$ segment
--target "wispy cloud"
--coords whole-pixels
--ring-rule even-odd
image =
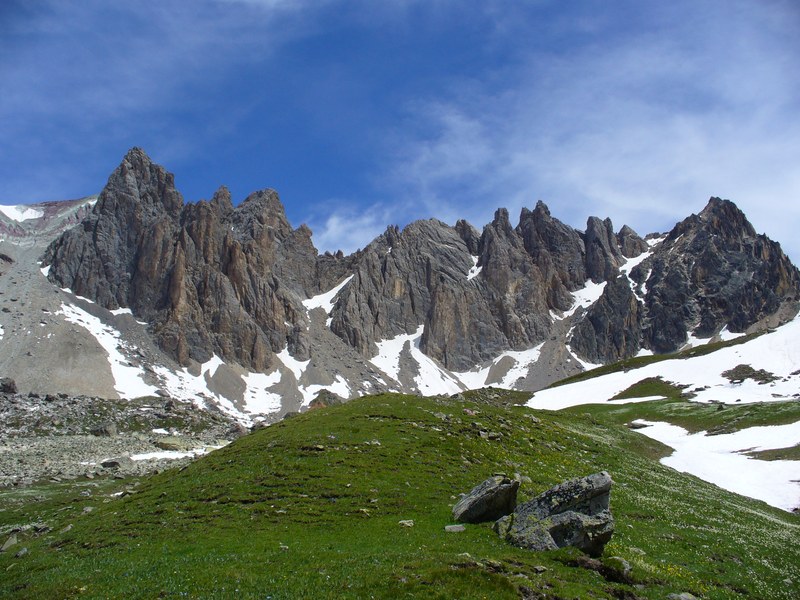
[[[341,249],[346,255],[364,247],[372,240],[385,231],[388,226],[396,223],[397,211],[387,204],[374,204],[366,207],[358,206],[348,202],[333,200],[330,205],[336,207],[308,220],[313,233],[313,241],[318,250],[334,252]]]
[[[23,183],[4,187],[0,201],[10,201],[16,193],[24,200],[43,199],[52,186],[68,189],[80,186],[81,177],[92,192],[103,182],[102,174],[131,145],[147,145],[156,158],[165,162],[196,155],[214,138],[206,133],[223,128],[235,128],[250,99],[220,111],[214,104],[229,73],[268,59],[277,47],[303,33],[307,23],[299,16],[306,2],[210,2],[146,1],[131,3],[111,3],[100,0],[85,0],[79,3],[51,0],[6,12],[0,30],[0,76],[6,84],[0,98],[0,159]],[[81,161],[81,157],[96,159],[101,170],[74,169],[73,173],[50,166]],[[178,119],[191,124],[179,130]]]
[[[650,15],[650,26],[637,31],[607,35],[574,51],[531,54],[515,71],[505,71],[501,85],[472,81],[454,88],[450,98],[420,101],[409,107],[409,126],[403,129],[398,160],[387,167],[388,177],[406,198],[414,198],[418,207],[437,215],[462,214],[483,225],[500,204],[517,211],[541,198],[550,203],[554,214],[580,228],[589,214],[611,216],[619,227],[624,221],[644,231],[664,229],[691,212],[698,212],[711,194],[731,198],[747,212],[757,228],[782,241],[796,257],[800,252],[792,234],[800,218],[800,178],[795,162],[800,153],[800,123],[797,119],[799,82],[794,61],[800,47],[794,36],[798,12],[787,5],[736,1],[720,11],[707,4],[683,3],[662,15]]]

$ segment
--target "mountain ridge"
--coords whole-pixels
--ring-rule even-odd
[[[642,238],[626,225],[616,232],[610,219],[589,217],[583,233],[555,219],[545,203],[522,209],[516,227],[503,207],[481,231],[461,219],[453,227],[434,219],[416,221],[401,229],[392,225],[366,247],[350,255],[317,252],[307,226],[292,227],[275,190],[256,191],[235,207],[224,185],[207,201],[185,204],[170,174],[137,147],[129,151],[82,222],[57,236],[42,254],[42,269],[51,284],[110,311],[129,311],[143,326],[174,374],[199,377],[210,399],[247,414],[247,396],[280,397],[281,413],[307,406],[315,393],[325,388],[346,398],[377,391],[452,393],[471,387],[495,384],[532,391],[590,366],[652,352],[672,352],[701,338],[709,340],[723,332],[743,332],[771,320],[790,318],[800,291],[800,275],[776,243],[758,234],[732,202],[713,197],[702,211],[680,222],[666,236]],[[166,394],[176,393],[155,370],[144,360],[142,377]],[[249,373],[266,375],[249,388]]]

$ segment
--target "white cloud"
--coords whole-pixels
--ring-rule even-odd
[[[409,107],[409,123],[402,134],[398,160],[387,167],[388,176],[404,198],[437,216],[455,213],[470,217],[479,226],[488,221],[497,206],[508,206],[512,213],[543,198],[556,216],[580,228],[590,214],[612,217],[617,227],[626,222],[643,232],[668,228],[678,220],[701,209],[711,194],[733,199],[749,216],[758,230],[766,232],[797,258],[800,250],[792,232],[800,218],[800,177],[795,162],[800,153],[800,122],[796,119],[799,82],[792,64],[800,47],[794,39],[797,12],[777,4],[739,2],[719,11],[720,4],[679,3],[669,12],[653,17],[650,27],[637,32],[617,33],[565,53],[533,54],[490,86],[479,80],[454,85],[450,99],[421,100]]]
[[[309,220],[309,225],[313,232],[313,243],[321,251],[329,251],[334,252],[341,249],[346,255],[364,247],[377,236],[383,233],[397,215],[388,205],[374,205],[365,208],[341,201],[332,201],[330,205],[336,205],[335,209],[320,216]]]

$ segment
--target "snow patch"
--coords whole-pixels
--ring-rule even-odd
[[[207,454],[211,448],[211,450],[218,448],[219,447],[213,447],[209,448],[200,448],[184,452],[178,451],[160,451],[130,455],[132,461],[156,460],[161,459],[171,460],[191,457],[195,457]]]
[[[110,310],[110,311],[113,315],[117,315],[128,314],[132,315],[132,312],[130,308],[117,308],[119,309]]]
[[[321,307],[329,317],[335,305],[337,295],[350,281],[354,275],[350,275],[340,283],[329,291],[306,300],[302,302],[308,312]],[[332,320],[329,318],[325,324],[329,327]]]
[[[462,391],[464,387],[460,381],[452,374],[444,370],[432,359],[423,353],[419,348],[419,343],[424,331],[424,325],[420,325],[413,334],[402,334],[391,339],[377,342],[378,354],[369,361],[379,369],[394,380],[399,380],[401,355],[407,343],[409,344],[410,356],[416,363],[418,373],[414,378],[418,393],[425,395],[450,394]]]
[[[472,262],[473,260],[473,265],[470,269],[467,275],[467,280],[471,280],[475,278],[482,270],[482,266],[479,267],[477,264],[479,260],[479,256],[471,256]]]
[[[43,211],[23,205],[10,206],[4,205],[0,205],[0,211],[9,218],[15,221],[20,222],[28,220],[40,218],[44,215]]]
[[[579,308],[587,309],[600,298],[602,294],[607,282],[595,283],[591,280],[587,280],[584,287],[572,293],[574,301],[573,306],[564,314],[563,318],[571,317]]]
[[[733,433],[709,436],[706,432],[690,434],[683,428],[667,423],[638,420],[634,422],[647,426],[636,431],[673,448],[674,453],[660,462],[679,471],[689,473],[729,491],[763,501],[775,507],[790,511],[800,505],[800,466],[797,461],[765,461],[749,457],[742,453],[749,451],[788,448],[800,443],[800,422],[787,425],[750,427]]]
[[[505,359],[511,358],[515,363],[506,373],[500,382],[492,383],[493,386],[509,390],[514,389],[515,382],[521,377],[527,376],[530,367],[538,361],[544,343],[529,349],[521,351],[507,351],[500,354],[487,365],[483,367],[464,372],[457,372],[453,373],[467,389],[476,389],[486,386],[490,370]]]
[[[81,326],[91,333],[108,354],[108,358],[115,384],[115,388],[120,397],[128,399],[151,395],[157,393],[157,388],[143,382],[144,368],[130,365],[120,349],[134,349],[121,340],[120,332],[103,323],[97,318],[76,306],[62,303],[61,308],[54,314],[63,315],[66,321]]]
[[[48,277],[51,267],[51,265],[46,265],[48,266],[42,267],[40,269],[41,273],[46,277]]]
[[[310,363],[310,359],[306,361],[299,361],[289,354],[288,346],[282,351],[276,355],[287,368],[294,374],[295,378],[299,383],[306,369]]]
[[[695,396],[692,400],[699,402],[745,403],[779,401],[793,398],[800,387],[800,375],[793,374],[800,370],[800,346],[796,343],[800,336],[800,316],[770,333],[760,336],[745,343],[720,349],[709,354],[686,359],[672,358],[634,369],[612,373],[587,380],[536,392],[528,406],[534,408],[557,409],[589,403],[603,403],[634,384],[646,378],[660,377],[677,385],[690,385]],[[733,383],[721,374],[741,364],[749,365],[755,369],[764,369],[779,378],[775,381],[764,385],[748,379],[740,383]],[[588,368],[594,367],[580,361]]]
[[[281,409],[281,395],[268,391],[268,389],[279,382],[281,378],[281,374],[279,370],[275,370],[272,374],[254,373],[249,373],[243,377],[246,385],[246,390],[244,395],[245,409],[247,412],[255,414],[266,414],[276,412]]]
[[[334,384],[318,384],[310,385],[306,387],[300,388],[303,398],[302,406],[307,408],[321,390],[326,389],[345,399],[349,398],[351,393],[351,389],[347,381],[341,375],[337,375]]]

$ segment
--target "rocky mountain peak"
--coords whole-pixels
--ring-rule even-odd
[[[391,225],[362,251],[349,255],[316,252],[308,226],[292,227],[275,189],[256,191],[235,207],[228,188],[221,187],[210,200],[184,205],[170,174],[133,148],[111,176],[95,208],[81,223],[52,242],[43,259],[50,281],[110,309],[127,306],[144,323],[157,346],[183,365],[208,362],[214,355],[252,371],[292,373],[294,385],[330,385],[346,375],[352,394],[367,381],[384,389],[423,391],[435,371],[448,386],[463,387],[454,374],[484,366],[486,385],[509,377],[513,385],[534,386],[579,368],[575,356],[593,362],[607,362],[631,356],[643,349],[666,353],[680,348],[692,336],[711,337],[724,329],[740,333],[800,296],[800,277],[778,245],[757,234],[732,202],[713,198],[705,209],[678,224],[663,242],[651,247],[626,225],[616,234],[611,220],[590,216],[583,233],[554,218],[544,201],[521,210],[518,225],[512,228],[508,210],[500,208],[480,233],[464,219],[452,227],[435,219],[416,221],[401,229]],[[527,370],[514,361],[537,346],[543,363]],[[629,270],[621,267],[633,256],[639,264]],[[281,394],[291,384],[282,380]]]
[[[131,211],[133,206],[138,206],[140,211],[153,214],[162,208],[174,215],[179,213],[183,205],[183,198],[175,188],[173,174],[166,171],[163,167],[152,162],[148,155],[141,148],[135,147],[128,151],[121,163],[111,175],[105,188],[115,193],[101,194],[96,207],[97,211],[109,214],[117,212],[121,209]]]
[[[639,236],[634,230],[627,225],[623,225],[617,235],[617,239],[621,253],[625,257],[630,259],[638,256],[647,251],[649,247],[646,241]]]

